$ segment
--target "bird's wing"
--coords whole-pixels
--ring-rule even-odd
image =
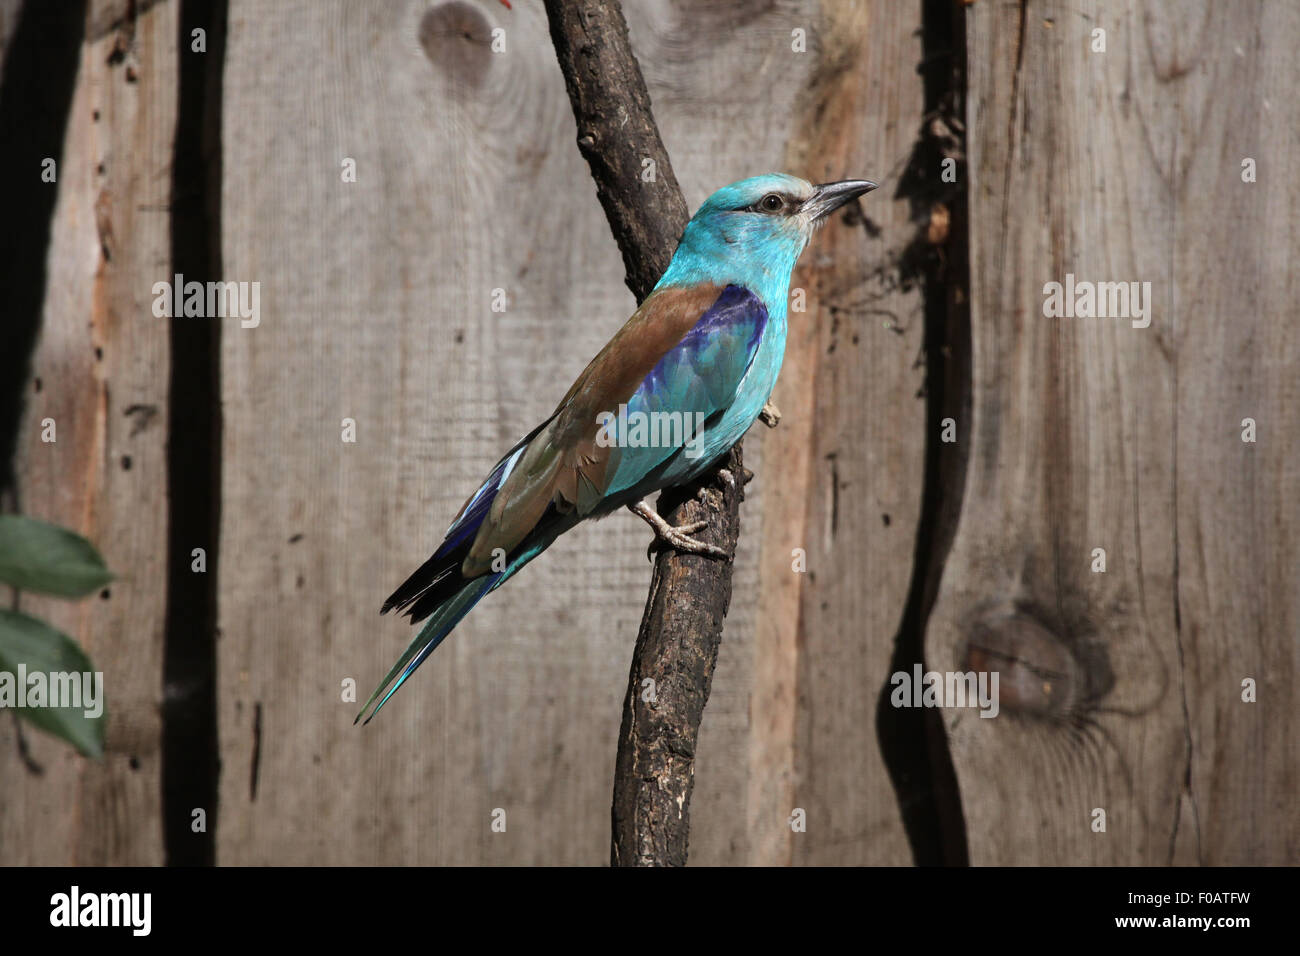
[[[683,455],[704,467],[719,450],[722,415],[734,406],[747,373],[753,365],[769,314],[759,298],[747,290],[735,285],[724,288],[716,301],[675,347],[664,355],[628,401],[628,434],[619,434],[611,422],[610,429],[623,452],[613,479],[606,484],[607,496],[638,486],[652,473],[664,476],[662,465]],[[643,433],[648,431],[649,443],[639,442],[632,416],[640,416]],[[680,478],[682,471],[676,462],[672,473]]]
[[[554,414],[512,462],[483,517],[462,569],[469,576],[489,570],[494,553],[511,554],[553,505],[559,513],[589,514],[603,501],[611,488],[627,489],[679,451],[681,447],[628,447],[599,441],[602,412],[616,415],[622,403],[632,411],[670,411],[713,416],[729,407],[757,349],[768,314],[754,293],[736,286],[703,285],[686,288],[670,287],[653,292],[579,377]]]
[[[551,422],[547,419],[501,458],[483,483],[466,501],[448,528],[442,543],[432,556],[389,596],[381,608],[381,614],[395,608],[404,612],[416,623],[426,617],[465,581],[460,574],[460,567],[477,532],[492,503],[496,492],[530,441]]]
[[[752,361],[768,317],[759,298],[739,287],[704,287],[655,291],[580,376],[553,415],[507,453],[458,513],[438,550],[389,597],[382,610],[398,609],[425,625],[368,700],[357,719],[378,699],[372,717],[484,595],[550,545],[554,538],[593,510],[612,489],[630,488],[683,449],[679,446],[625,447],[597,442],[601,412],[614,412],[625,403],[630,411],[666,411],[714,416],[729,408]],[[494,552],[508,556],[505,563],[494,566]]]

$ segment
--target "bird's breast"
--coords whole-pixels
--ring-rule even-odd
[[[756,419],[770,396],[778,377],[783,360],[787,330],[786,317],[783,309],[780,314],[771,315],[765,327],[753,360],[738,388],[734,401],[707,429],[703,441],[706,451],[699,459],[705,466],[740,440]]]

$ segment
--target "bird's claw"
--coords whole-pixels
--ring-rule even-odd
[[[655,535],[647,549],[647,558],[652,561],[654,553],[667,545],[679,551],[727,560],[730,559],[730,554],[721,548],[698,540],[689,536],[702,530],[708,526],[708,522],[703,520],[675,527],[664,522],[664,526],[655,528]]]
[[[652,560],[655,551],[667,545],[679,551],[726,560],[731,560],[731,555],[724,549],[690,537],[708,526],[708,521],[702,520],[679,526],[672,526],[660,515],[643,502],[627,506],[650,525],[656,535],[647,549],[647,558]]]

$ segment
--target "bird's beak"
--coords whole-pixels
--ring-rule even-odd
[[[877,188],[877,183],[861,180],[848,180],[844,181],[815,185],[812,197],[804,203],[802,211],[815,222],[824,218],[834,211],[857,197]]]

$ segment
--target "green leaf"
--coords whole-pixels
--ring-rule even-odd
[[[19,588],[66,597],[81,597],[102,587],[113,579],[96,549],[80,535],[58,526],[18,515],[0,515],[0,581]]]
[[[86,756],[102,757],[105,720],[102,681],[95,681],[91,662],[74,640],[40,620],[18,612],[0,609],[0,711],[16,708],[20,715],[42,729],[70,743]],[[81,688],[80,706],[64,707],[35,706],[17,707],[22,699],[30,700],[34,689],[31,678],[35,674],[43,675],[45,705],[52,703],[56,684],[65,688],[73,681]],[[101,712],[95,717],[87,717],[85,711],[97,709]],[[86,698],[88,694],[94,697],[96,707],[90,707]],[[26,688],[20,688],[20,676],[26,680]],[[88,672],[92,676],[88,685],[85,676]],[[21,676],[18,665],[24,666]]]

